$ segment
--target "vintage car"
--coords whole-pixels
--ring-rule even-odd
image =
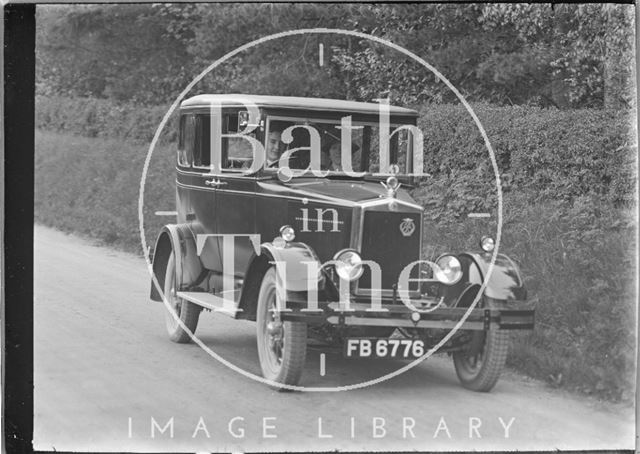
[[[439,256],[432,262],[420,261],[422,244],[430,233],[423,230],[423,207],[406,192],[418,177],[421,148],[416,111],[383,103],[365,103],[340,100],[252,95],[205,95],[196,96],[181,102],[176,163],[177,222],[163,227],[154,245],[151,299],[167,304],[166,325],[171,341],[189,343],[203,309],[257,322],[257,345],[262,373],[272,386],[300,384],[309,342],[341,350],[347,358],[389,358],[413,360],[424,356],[435,347],[451,355],[462,386],[477,391],[489,391],[496,384],[507,357],[510,330],[533,329],[533,313],[516,263],[499,253],[488,277],[495,241],[483,236],[477,251],[456,251]]]

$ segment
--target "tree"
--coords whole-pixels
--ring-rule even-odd
[[[423,57],[437,68],[468,98],[502,104],[531,104],[561,107],[625,107],[634,103],[633,76],[633,8],[629,5],[466,4],[440,4],[362,6],[351,22],[354,28],[389,39]],[[425,74],[425,70],[362,39],[354,51],[338,50],[336,59],[342,71],[348,74],[359,96],[366,97],[390,89],[399,102],[453,102],[453,96],[443,84]]]
[[[608,4],[564,4],[556,5],[506,4],[485,5],[483,13],[483,23],[489,28],[509,27],[515,30],[524,47],[542,46],[547,56],[546,64],[552,85],[551,97],[559,107],[627,107],[633,105],[635,98],[633,86],[634,58],[634,18],[632,5]]]
[[[37,28],[37,78],[40,83],[40,89],[62,94],[108,98],[156,103],[181,85],[185,76],[181,70],[186,63],[187,55],[182,41],[167,33],[165,23],[167,19],[148,6],[142,5],[85,5],[79,6],[44,6],[38,9],[38,23],[43,25]]]
[[[39,93],[100,97],[156,104],[170,101],[199,73],[223,55],[245,43],[273,33],[304,28],[324,27],[354,30],[385,38],[418,54],[442,72],[468,99],[499,104],[525,104],[560,107],[623,107],[634,104],[633,9],[631,5],[565,4],[280,4],[224,3],[220,4],[193,4],[45,6],[38,9],[37,56],[37,88]],[[194,92],[233,92],[349,98],[368,101],[385,95],[402,104],[415,105],[427,102],[455,102],[456,98],[444,84],[417,63],[394,50],[369,40],[332,34],[295,36],[266,42],[235,56],[200,82]],[[322,67],[318,61],[318,47],[322,42],[326,56]]]

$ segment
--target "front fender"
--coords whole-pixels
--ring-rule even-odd
[[[196,281],[202,272],[202,265],[196,253],[196,245],[194,237],[187,225],[177,224],[170,224],[164,226],[158,235],[154,249],[152,268],[160,289],[157,288],[152,278],[151,285],[150,298],[154,301],[162,301],[159,290],[163,289],[167,262],[173,250],[176,263],[176,274],[178,285],[181,287],[188,285]]]
[[[499,300],[525,301],[527,297],[527,293],[518,266],[507,256],[503,254],[497,254],[496,260],[485,289],[485,296]],[[492,256],[492,253],[474,253],[466,252],[459,255],[467,276],[467,282],[474,284],[482,284],[488,273]]]
[[[271,243],[262,243],[258,254],[254,254],[246,271],[239,305],[242,310],[240,317],[252,320],[256,320],[256,304],[263,276],[269,267],[278,262],[285,265],[285,289],[290,292],[307,292],[309,287],[309,276],[306,265],[300,262],[315,262],[319,268],[321,264],[314,251],[304,243],[290,243],[283,247],[279,247]],[[319,290],[324,284],[324,275],[316,276]]]
[[[292,242],[283,247],[276,246],[272,243],[265,243],[261,245],[261,251],[268,256],[271,262],[278,262],[285,265],[286,290],[292,292],[306,292],[309,288],[309,283],[314,279],[318,284],[318,288],[321,288],[324,278],[323,273],[311,274],[310,270],[313,262],[316,266],[317,271],[322,265],[314,251],[307,245],[303,243],[296,243]]]

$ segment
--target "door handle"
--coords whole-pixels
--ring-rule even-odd
[[[228,182],[223,182],[219,180],[205,180],[205,185],[216,187],[224,185],[228,184],[226,183]]]

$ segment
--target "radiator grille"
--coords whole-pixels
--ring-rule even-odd
[[[363,260],[372,260],[380,265],[382,272],[382,289],[391,289],[398,281],[399,275],[406,265],[420,258],[420,246],[421,226],[419,213],[397,213],[368,211],[364,213],[361,254]],[[365,270],[359,281],[358,289],[371,289],[371,271],[365,266]],[[410,235],[404,236],[401,230],[401,223],[405,228],[405,233],[411,229],[413,223],[414,230]],[[418,265],[411,273],[412,278],[417,277]],[[418,288],[417,283],[413,283],[408,287],[412,290]]]

